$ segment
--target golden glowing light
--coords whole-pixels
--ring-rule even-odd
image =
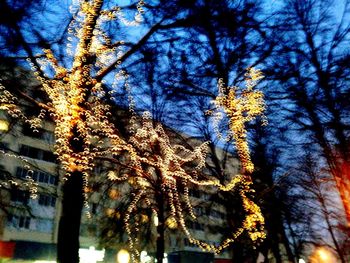
[[[168,217],[165,223],[166,223],[167,227],[170,229],[176,229],[178,226],[177,222],[175,218],[171,216],[172,217]]]
[[[111,208],[107,208],[105,211],[106,215],[109,217],[113,217],[115,212],[115,210]]]
[[[255,119],[259,116],[262,116],[266,125],[266,120],[263,114],[265,110],[264,96],[262,92],[254,89],[258,81],[263,78],[262,72],[253,68],[248,68],[245,79],[246,83],[245,88],[241,89],[237,87],[230,87],[226,88],[222,79],[219,79],[218,84],[219,93],[217,97],[213,102],[216,108],[215,114],[211,110],[208,114],[214,114],[214,127],[220,139],[222,136],[217,125],[223,117],[222,111],[226,114],[229,124],[230,135],[233,139],[242,165],[242,173],[246,176],[242,177],[234,177],[229,186],[232,184],[232,187],[241,182],[244,186],[240,192],[246,214],[246,217],[243,222],[243,228],[247,230],[250,237],[253,241],[262,240],[266,235],[264,232],[264,219],[262,215],[261,210],[258,205],[248,198],[246,194],[250,192],[251,179],[250,176],[254,170],[254,165],[251,160],[247,137],[246,123]],[[241,234],[241,229],[238,229],[234,236]],[[221,189],[225,191],[230,189]]]
[[[243,169],[243,173],[252,173],[254,169],[254,166],[251,160],[247,137],[247,132],[245,127],[246,123],[252,121],[257,117],[263,115],[265,108],[264,96],[262,92],[254,89],[256,82],[264,77],[260,71],[253,68],[248,68],[246,75],[246,87],[242,89],[235,87],[230,87],[226,88],[222,79],[219,79],[218,84],[219,94],[213,102],[216,108],[214,123],[219,137],[223,136],[219,133],[218,123],[223,117],[221,110],[226,114],[229,121],[229,129],[234,140],[235,144]],[[214,114],[210,110],[209,114]]]
[[[337,261],[336,257],[334,255],[330,250],[330,249],[323,247],[317,247],[314,251],[310,257],[309,262],[312,263],[336,263]]]
[[[329,260],[330,257],[329,256],[328,252],[324,250],[320,249],[317,253],[320,259],[324,261]]]
[[[4,120],[0,119],[0,132],[7,132],[9,129],[9,122],[6,120]]]
[[[159,223],[157,199],[156,195],[159,190],[170,209],[168,218],[164,223],[171,229],[178,228],[183,231],[191,243],[197,245],[205,251],[219,253],[233,242],[246,230],[253,241],[258,241],[265,237],[263,229],[264,220],[259,207],[247,196],[250,191],[251,179],[246,175],[236,175],[232,177],[231,181],[224,185],[217,179],[198,179],[198,175],[202,172],[205,162],[208,146],[207,141],[192,150],[190,150],[180,145],[173,145],[168,135],[164,130],[161,124],[154,124],[150,113],[145,112],[140,121],[135,121],[132,128],[134,132],[129,141],[133,148],[130,152],[128,167],[134,172],[129,172],[126,179],[136,191],[124,217],[125,228],[129,238],[129,244],[132,260],[137,261],[139,255],[137,234],[139,230],[138,224],[131,223],[131,218],[135,218],[135,213],[144,207],[153,207],[153,222],[156,227]],[[219,245],[212,245],[195,238],[188,229],[185,218],[187,213],[194,219],[196,218],[189,196],[189,187],[209,186],[216,188],[220,191],[229,191],[239,186],[241,196],[246,216],[242,223],[230,237],[226,239]],[[185,167],[187,163],[191,163],[192,167],[189,171]]]
[[[155,227],[156,225],[156,228],[159,224],[159,220],[157,214],[154,214],[153,217],[153,223]]]
[[[109,193],[108,194],[111,199],[115,200],[120,196],[118,190],[114,189],[110,189]]]

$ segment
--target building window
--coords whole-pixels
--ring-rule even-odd
[[[193,209],[195,214],[199,216],[205,215],[204,214],[204,208],[202,207],[194,207]]]
[[[49,175],[47,173],[39,172],[38,175],[38,181],[44,183],[48,183],[49,181]]]
[[[53,220],[51,219],[44,218],[38,219],[40,218],[36,219],[35,220],[35,230],[40,231],[38,232],[51,233],[53,230]]]
[[[0,150],[5,151],[6,149],[7,151],[9,147],[8,143],[2,142],[0,142]]]
[[[56,162],[56,158],[54,154],[52,152],[40,149],[25,145],[22,145],[20,149],[20,155],[22,155],[30,158],[35,159],[41,160],[49,162]]]
[[[58,177],[42,171],[30,171],[22,167],[17,167],[16,174],[17,178],[20,178],[24,179],[28,176],[29,176],[36,182],[44,183],[53,185],[57,185],[58,183]]]
[[[49,162],[55,163],[56,161],[56,157],[53,153],[49,151],[45,151],[41,150],[42,154],[42,160]]]
[[[188,228],[199,231],[204,231],[204,226],[201,224],[197,222],[189,221],[188,224]]]
[[[56,197],[51,196],[49,195],[43,194],[39,194],[39,198],[38,201],[39,205],[46,206],[48,206],[55,207],[56,203]]]
[[[24,228],[29,229],[30,225],[30,221],[31,219],[30,217],[26,217],[23,216],[19,217],[19,228]]]
[[[26,124],[22,126],[22,134],[26,136],[43,140],[46,142],[50,144],[53,144],[55,141],[54,133],[40,128],[33,129],[27,124]]]
[[[13,189],[11,192],[11,201],[20,203],[24,204],[28,204],[29,200],[29,193],[30,192],[17,189]]]
[[[31,218],[27,216],[21,216],[9,215],[8,218],[8,220],[11,226],[18,228],[30,229],[30,224]]]
[[[39,159],[39,149],[24,145],[22,145],[20,149],[20,155],[26,156],[34,159]]]
[[[55,142],[55,136],[53,132],[45,131],[43,134],[43,135],[42,139],[46,142],[50,144],[54,144]]]
[[[56,185],[58,184],[58,181],[57,176],[51,175],[50,174],[49,180],[49,184]]]
[[[22,134],[26,136],[28,136],[34,138],[39,138],[40,140],[41,136],[41,130],[43,130],[38,128],[34,129],[29,126],[31,125],[25,123],[24,125],[23,123],[22,130]]]
[[[91,213],[95,215],[96,213],[97,215],[98,208],[98,204],[96,203],[92,203],[91,209]]]
[[[211,210],[209,215],[214,218],[220,219],[224,219],[225,218],[225,214],[221,212],[215,210]]]
[[[27,177],[29,171],[21,167],[17,167],[16,172],[16,177],[18,178],[22,178],[22,179],[26,178],[26,175]]]

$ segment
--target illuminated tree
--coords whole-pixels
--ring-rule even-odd
[[[261,91],[254,89],[258,80],[262,79],[263,75],[260,71],[253,68],[249,68],[246,74],[246,83],[245,88],[231,87],[225,87],[222,79],[219,79],[218,85],[219,93],[214,102],[215,107],[216,107],[214,123],[215,129],[219,137],[222,137],[217,124],[225,117],[227,117],[229,129],[227,140],[233,139],[238,155],[242,167],[243,181],[249,186],[252,182],[250,177],[254,170],[254,166],[251,160],[251,156],[248,144],[246,124],[259,116],[263,116],[265,108],[264,96]],[[250,225],[254,228],[265,223],[259,207],[251,201],[248,201],[244,191],[241,195],[246,213],[252,215]],[[262,232],[258,232],[256,237],[250,236],[252,240],[266,236]],[[208,114],[213,114],[213,111],[209,111]],[[248,186],[247,192],[251,191]],[[224,112],[227,116],[222,116]]]
[[[205,175],[201,172],[205,162],[207,142],[191,151],[183,146],[171,144],[171,140],[160,124],[154,125],[150,116],[147,112],[143,117],[142,123],[134,127],[135,132],[128,142],[134,146],[134,152],[130,152],[126,162],[114,161],[118,166],[126,167],[126,171],[120,175],[113,172],[108,173],[109,179],[118,182],[126,180],[131,183],[132,192],[134,196],[125,213],[124,220],[131,250],[133,261],[137,261],[139,257],[139,239],[138,232],[145,219],[141,212],[151,208],[157,220],[157,262],[162,262],[164,251],[164,235],[166,223],[178,226],[188,238],[190,242],[209,252],[219,253],[233,242],[246,230],[253,241],[259,241],[264,237],[263,226],[264,222],[258,206],[251,201],[246,194],[250,192],[250,182],[246,176],[238,175],[233,175],[231,181],[226,185],[222,185],[219,180],[209,175]],[[246,215],[241,226],[218,246],[208,244],[195,238],[190,232],[186,224],[186,215],[196,218],[189,196],[189,189],[201,187],[213,187],[223,191],[229,191],[235,188],[239,189]],[[153,223],[149,219],[147,223]]]
[[[76,1],[72,6],[73,19],[68,28],[67,58],[60,61],[55,54],[55,50],[45,47],[39,55],[35,55],[26,42],[23,43],[28,54],[28,60],[37,79],[41,90],[48,96],[48,102],[36,100],[21,90],[11,93],[11,88],[4,83],[0,86],[2,109],[6,109],[12,117],[21,118],[34,129],[38,129],[45,118],[51,118],[55,124],[55,151],[61,166],[67,172],[64,179],[62,211],[59,228],[58,247],[58,262],[78,262],[79,230],[82,209],[88,186],[88,179],[96,159],[115,161],[117,156],[126,155],[129,161],[125,164],[131,171],[131,175],[116,177],[110,176],[110,180],[120,180],[135,176],[135,196],[127,210],[125,222],[130,245],[134,253],[134,260],[137,260],[137,239],[133,237],[138,228],[130,223],[129,218],[138,205],[147,205],[150,199],[141,199],[147,194],[148,184],[153,183],[160,189],[153,194],[159,210],[155,212],[160,223],[157,229],[159,234],[164,233],[164,211],[160,210],[167,201],[171,215],[188,237],[190,241],[204,249],[218,253],[230,244],[245,230],[253,241],[263,238],[263,220],[259,208],[249,197],[251,180],[250,175],[253,169],[246,140],[245,123],[263,112],[261,93],[253,92],[250,80],[254,81],[258,78],[257,71],[250,71],[247,86],[241,97],[237,97],[230,90],[228,99],[221,94],[216,101],[218,107],[223,107],[230,119],[230,127],[233,133],[243,168],[242,175],[232,176],[232,180],[225,186],[217,179],[202,179],[199,172],[205,163],[204,144],[192,152],[181,146],[173,146],[160,124],[153,126],[152,122],[146,115],[141,127],[132,119],[134,132],[129,140],[121,136],[112,117],[111,108],[113,93],[120,82],[124,82],[124,86],[129,90],[128,75],[125,70],[121,70],[112,77],[109,73],[116,70],[132,53],[145,43],[156,30],[162,27],[159,23],[150,29],[139,42],[126,51],[122,49],[125,43],[115,35],[111,36],[107,26],[115,19],[128,26],[137,25],[142,19],[144,2],[141,0],[136,4],[137,12],[133,21],[129,21],[118,5],[104,4],[103,0]],[[188,183],[195,185],[212,186],[227,192],[237,185],[246,215],[240,227],[218,247],[204,243],[191,236],[184,221],[184,205],[189,209],[190,215],[194,217],[188,197]],[[40,115],[28,119],[19,106],[21,98],[41,108]],[[162,261],[164,242],[161,236],[159,240],[158,262]],[[188,163],[197,162],[197,167],[188,171],[183,167]],[[108,89],[104,83],[113,79],[112,89]],[[179,184],[185,189],[181,194]],[[231,108],[235,102],[239,108]],[[131,105],[135,102],[130,98]],[[184,156],[178,151],[184,151]]]
[[[129,141],[134,147],[133,152],[129,152],[129,157],[123,162],[114,160],[117,165],[122,166],[126,169],[119,178],[117,172],[108,173],[109,179],[119,182],[124,180],[130,181],[134,196],[124,216],[124,220],[129,238],[133,261],[137,261],[139,257],[138,244],[140,237],[137,235],[141,225],[150,221],[145,220],[146,210],[151,208],[158,221],[157,228],[157,262],[162,262],[164,251],[164,237],[166,218],[181,229],[188,238],[190,242],[199,246],[205,251],[210,251],[217,253],[231,244],[246,230],[253,242],[259,241],[266,236],[263,230],[264,221],[259,208],[249,197],[251,181],[250,174],[253,170],[246,136],[245,123],[263,113],[264,107],[262,92],[253,90],[257,80],[262,77],[260,72],[250,68],[247,74],[247,87],[241,91],[241,96],[236,96],[232,93],[227,99],[222,92],[217,99],[217,107],[228,113],[231,126],[237,125],[240,129],[232,128],[237,139],[236,146],[240,154],[244,175],[232,175],[231,181],[226,185],[221,184],[219,179],[209,175],[204,175],[202,169],[205,164],[207,142],[192,151],[180,145],[173,145],[169,137],[160,124],[154,124],[149,114],[145,114],[141,124],[135,123],[132,128],[134,132]],[[186,210],[193,219],[196,219],[188,194],[190,188],[196,188],[200,186],[214,187],[222,191],[229,191],[237,187],[240,195],[245,213],[245,217],[241,225],[218,246],[211,245],[201,241],[192,236],[186,225]],[[139,215],[132,217],[133,213]],[[222,83],[218,84],[222,89]],[[249,167],[249,172],[245,170]]]
[[[139,23],[141,19],[143,1],[139,1],[137,5],[137,13],[134,21],[128,21],[118,6],[107,9],[102,8],[103,0],[95,1],[77,1],[72,6],[72,11],[74,18],[70,24],[68,30],[67,58],[71,58],[70,67],[63,66],[67,61],[59,62],[51,49],[44,49],[42,55],[34,56],[27,43],[23,40],[24,47],[28,54],[31,67],[40,84],[40,89],[46,93],[49,99],[48,103],[37,101],[27,94],[19,90],[11,93],[11,87],[5,87],[6,83],[1,84],[1,108],[7,110],[12,117],[20,117],[34,129],[40,127],[42,120],[49,117],[56,123],[55,134],[56,138],[55,151],[63,169],[67,172],[63,189],[63,202],[62,215],[60,220],[58,244],[58,262],[78,262],[79,230],[84,190],[87,186],[88,175],[93,167],[93,161],[96,154],[115,154],[124,149],[128,149],[127,143],[120,138],[113,124],[109,119],[109,107],[105,102],[106,92],[102,84],[102,79],[118,65],[134,52],[135,46],[126,52],[122,52],[118,47],[124,44],[122,40],[113,42],[105,31],[105,24],[117,18],[128,25],[134,25]],[[27,118],[19,106],[21,98],[41,108],[40,115],[33,118]],[[153,27],[137,45],[142,45],[155,30]],[[101,150],[101,144],[106,143],[111,146],[105,151]]]

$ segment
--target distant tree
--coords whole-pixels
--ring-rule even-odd
[[[347,262],[346,255],[346,244],[349,238],[348,232],[344,230],[344,221],[342,217],[342,209],[340,201],[337,206],[338,197],[335,190],[336,186],[327,171],[320,170],[314,157],[311,152],[306,152],[295,165],[295,167],[290,169],[289,175],[281,179],[278,194],[284,207],[289,209],[282,209],[284,223],[287,227],[287,231],[292,242],[292,249],[296,259],[308,256],[311,247],[324,246],[331,248],[338,256],[340,262]]]
[[[349,232],[347,231],[343,232],[344,226],[346,225],[344,220],[341,220],[342,216],[341,207],[333,204],[337,196],[333,194],[336,189],[334,182],[328,173],[318,170],[317,164],[310,153],[305,156],[302,168],[300,167],[299,171],[303,176],[299,179],[301,188],[307,191],[304,202],[311,206],[313,213],[311,228],[313,232],[314,240],[319,240],[320,245],[325,245],[332,247],[341,262],[347,262],[347,257],[346,259],[347,252],[344,246],[346,242],[350,237]],[[329,241],[318,234],[323,231],[328,231],[330,241]],[[321,217],[321,223],[317,223]]]
[[[270,251],[277,262],[284,262],[284,260],[288,260],[290,262],[297,262],[298,258],[292,250],[292,245],[288,237],[288,232],[284,224],[284,219],[283,212],[286,208],[284,203],[284,199],[278,195],[279,191],[284,189],[279,185],[279,181],[275,179],[280,163],[280,159],[278,146],[274,142],[276,139],[273,129],[268,126],[263,126],[256,124],[251,127],[252,144],[251,145],[253,163],[255,164],[256,168],[252,176],[254,181],[254,188],[257,194],[257,198],[262,209],[262,212],[266,220],[266,226],[267,236],[260,249],[263,251],[263,254],[266,260]],[[267,114],[273,114],[268,109]]]
[[[347,47],[349,43],[349,1],[340,1],[340,9],[335,10],[335,3],[331,1],[320,1],[314,0],[306,1],[292,0],[285,2],[285,6],[276,25],[280,31],[276,38],[280,40],[275,54],[267,65],[267,74],[276,80],[276,85],[270,85],[271,89],[269,93],[273,102],[272,106],[278,105],[277,109],[282,113],[276,119],[288,137],[295,137],[294,141],[290,140],[290,145],[294,154],[288,156],[295,156],[311,143],[316,145],[311,149],[318,153],[318,167],[327,170],[332,177],[340,194],[346,218],[350,223],[349,169],[345,168],[349,166],[349,105],[346,100],[349,94],[348,76],[349,68],[345,62],[348,60]]]

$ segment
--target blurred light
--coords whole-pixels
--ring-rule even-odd
[[[0,106],[0,110],[5,110],[5,111],[9,110],[10,105],[8,104],[1,104]]]
[[[178,225],[175,218],[171,216],[172,217],[168,217],[166,221],[166,224],[169,229],[173,229],[177,228]]]
[[[56,263],[56,261],[50,261],[40,260],[36,260],[38,261],[34,261],[34,263]]]
[[[306,263],[304,259],[299,259],[298,263]]]
[[[146,251],[141,251],[140,256],[140,263],[147,263],[151,262],[152,258],[148,255]]]
[[[114,200],[116,200],[119,196],[119,192],[115,189],[111,189],[109,192],[109,197]]]
[[[153,222],[156,227],[158,226],[159,222],[157,214],[154,214],[153,218]]]
[[[95,247],[91,246],[90,245],[89,249],[84,249],[80,248],[79,250],[79,254],[80,262],[83,263],[95,263],[99,261],[103,261],[105,252],[105,250],[95,250]]]
[[[7,132],[9,129],[9,125],[8,121],[4,120],[0,120],[0,131]]]
[[[329,260],[330,256],[328,251],[322,248],[321,248],[317,251],[317,255],[318,254],[320,259],[325,261]]]
[[[144,214],[141,214],[141,223],[147,223],[149,220],[148,216]]]
[[[130,255],[128,251],[124,249],[122,249],[118,252],[117,257],[117,263],[129,263],[130,259]]]
[[[319,247],[315,249],[310,258],[310,262],[313,263],[336,263],[337,261],[335,257],[331,251],[327,248],[323,247]]]

